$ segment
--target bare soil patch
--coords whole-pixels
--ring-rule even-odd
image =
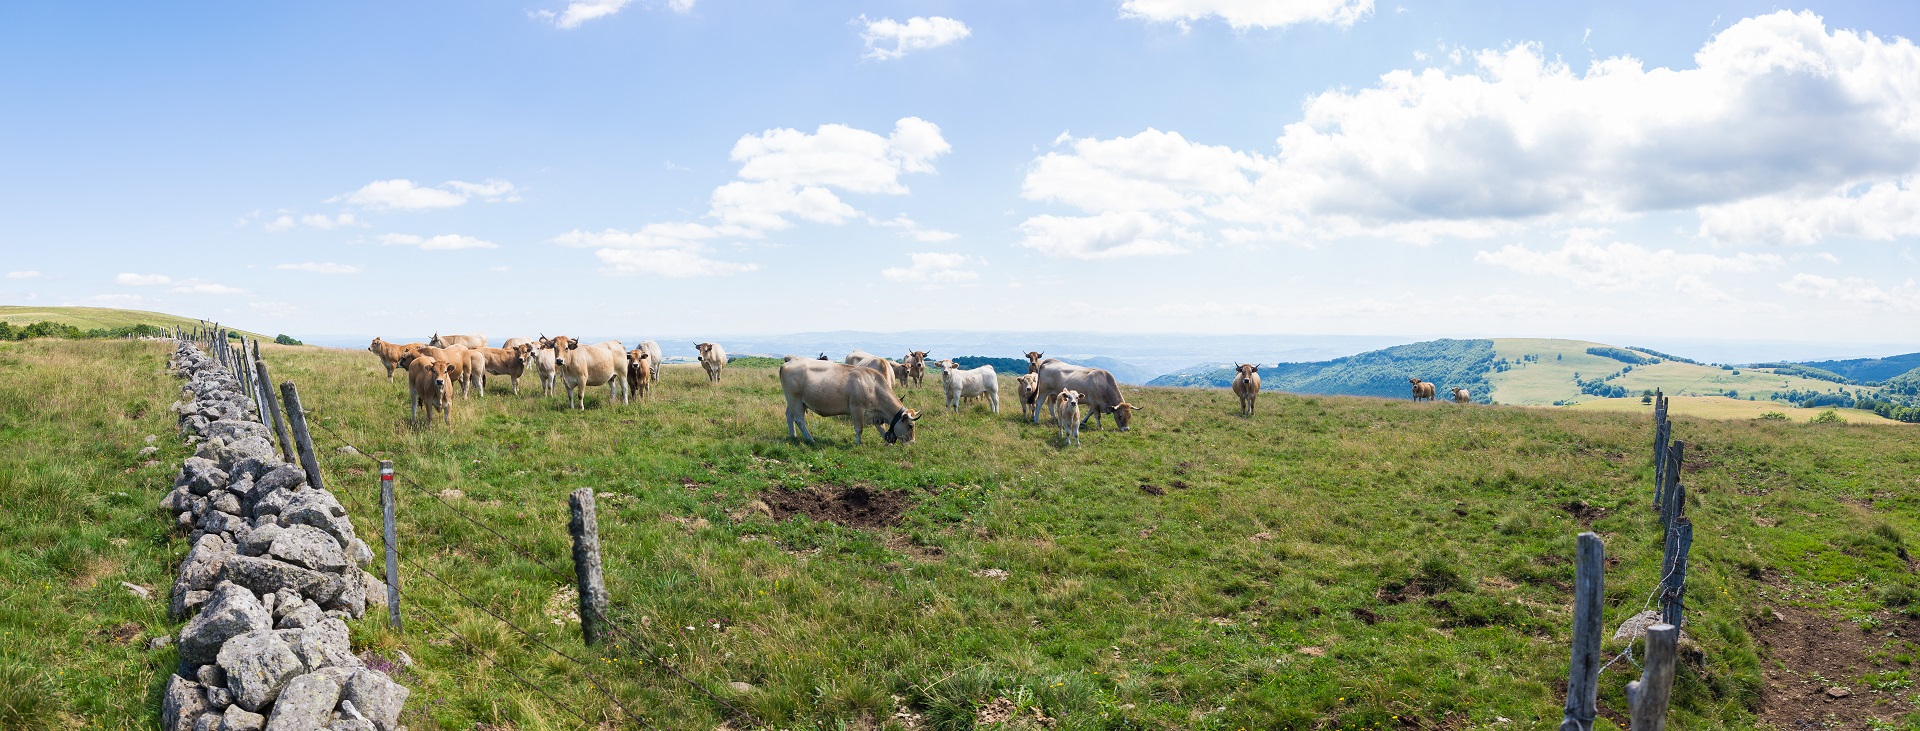
[[[814,520],[859,528],[882,528],[898,525],[904,513],[912,504],[907,491],[879,489],[864,485],[845,486],[829,485],[812,485],[803,490],[792,491],[779,489],[767,490],[760,495],[772,510],[776,521],[785,521],[795,515],[803,514]]]
[[[1561,509],[1585,526],[1590,526],[1593,521],[1606,515],[1606,509],[1591,505],[1581,500],[1574,500],[1563,505]]]
[[[1822,608],[1780,607],[1753,631],[1762,650],[1766,687],[1762,698],[1761,719],[1776,728],[1789,730],[1841,728],[1866,729],[1875,721],[1890,722],[1903,716],[1908,705],[1897,692],[1881,692],[1874,684],[1877,674],[1908,669],[1893,658],[1907,653],[1920,636],[1920,623],[1890,615],[1877,617],[1883,621],[1870,633]]]

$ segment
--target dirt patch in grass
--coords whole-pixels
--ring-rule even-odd
[[[1920,640],[1920,623],[1894,617],[1879,617],[1884,621],[1869,633],[1823,609],[1780,606],[1752,632],[1763,652],[1766,683],[1760,714],[1763,721],[1779,729],[1869,728],[1873,721],[1890,722],[1905,715],[1907,705],[1875,686],[1876,681],[1893,681],[1906,676],[1889,672],[1907,669],[1892,658],[1906,653],[1910,644]]]
[[[859,528],[882,528],[898,525],[904,513],[911,505],[907,491],[878,489],[867,486],[810,485],[807,489],[794,491],[776,489],[764,491],[760,497],[772,508],[775,520],[784,522],[795,515],[803,514],[814,520]]]
[[[1580,522],[1582,526],[1590,526],[1593,521],[1605,516],[1607,512],[1604,508],[1591,505],[1581,500],[1575,500],[1562,505],[1561,509]]]
[[[95,630],[94,634],[113,643],[124,645],[131,644],[140,639],[143,633],[142,625],[132,622],[125,622],[109,627],[102,627]]]

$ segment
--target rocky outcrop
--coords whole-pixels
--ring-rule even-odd
[[[192,546],[173,585],[170,610],[175,619],[187,621],[178,636],[180,667],[163,692],[162,724],[166,731],[315,729],[396,731],[408,690],[380,671],[368,668],[352,653],[346,619],[359,618],[369,605],[385,603],[385,584],[365,571],[374,557],[338,501],[329,492],[310,485],[302,467],[281,462],[253,404],[233,375],[190,343],[180,343],[169,364],[173,372],[188,379],[174,408],[187,441],[197,446],[195,455],[184,460],[171,492],[158,504],[190,538]]]

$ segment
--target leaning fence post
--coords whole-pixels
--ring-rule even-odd
[[[1675,670],[1675,659],[1678,629],[1671,624],[1661,623],[1650,626],[1646,632],[1646,659],[1641,680],[1629,682],[1626,690],[1631,717],[1630,731],[1663,731]]]
[[[570,498],[570,529],[573,539],[573,556],[576,567],[577,586],[580,600],[580,617],[584,642],[589,645],[597,644],[608,632],[605,626],[608,600],[602,576],[602,566],[598,541],[594,494],[591,488],[581,488],[572,492]]]
[[[393,470],[391,461],[383,460],[379,462],[380,476],[385,562],[386,574],[385,579],[388,602],[390,626],[397,632],[402,630],[400,602],[400,579],[397,554],[397,536],[393,482]]]
[[[1576,592],[1572,646],[1567,697],[1560,731],[1591,731],[1597,711],[1597,682],[1601,666],[1600,649],[1602,635],[1605,551],[1603,541],[1594,532],[1582,532],[1577,537],[1576,560]]]
[[[278,400],[274,398],[271,392],[271,381],[265,361],[256,359],[255,364],[256,374],[261,385],[262,394],[272,421],[272,425],[279,441],[280,450],[285,461],[290,462],[294,461],[294,450]]]
[[[307,474],[309,484],[316,488],[324,489],[321,474],[295,383],[288,381],[281,384],[286,410],[286,416],[291,425],[295,444],[301,463]]]
[[[1693,532],[1690,520],[1684,516],[1679,516],[1670,529],[1669,538],[1667,577],[1663,587],[1662,621],[1676,627],[1682,626],[1687,565]]]

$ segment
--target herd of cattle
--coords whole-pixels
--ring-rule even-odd
[[[510,338],[499,347],[489,347],[484,335],[435,335],[426,343],[394,344],[375,337],[368,349],[379,357],[391,381],[397,368],[408,377],[410,418],[417,421],[423,408],[430,423],[436,410],[449,425],[452,394],[457,387],[464,399],[474,390],[484,397],[487,375],[506,375],[516,396],[519,378],[530,373],[539,377],[543,395],[552,396],[557,382],[563,387],[571,408],[585,409],[585,389],[606,385],[610,401],[628,405],[633,395],[648,397],[662,365],[661,346],[649,339],[630,351],[617,340],[585,345],[571,337]],[[856,349],[841,362],[787,356],[779,371],[790,437],[812,441],[805,414],[850,417],[858,445],[865,426],[880,426],[886,443],[911,443],[919,411],[905,408],[898,395],[901,388],[923,383],[928,365],[939,371],[947,409],[957,412],[963,402],[982,397],[993,414],[999,411],[999,378],[991,364],[963,370],[954,360],[927,361],[928,351],[911,351],[898,362]],[[1081,426],[1111,413],[1120,432],[1130,430],[1132,414],[1145,409],[1126,402],[1113,375],[1104,369],[1076,366],[1035,351],[1026,353],[1028,372],[1014,379],[1018,386],[1023,417],[1038,425],[1043,404],[1067,443],[1078,446]],[[1257,364],[1237,364],[1232,389],[1240,401],[1242,414],[1251,416],[1260,390]],[[694,344],[710,384],[718,384],[729,358],[718,343],[704,342]],[[1433,399],[1435,385],[1412,378],[1414,400]],[[1453,388],[1455,401],[1467,403],[1467,392]]]

